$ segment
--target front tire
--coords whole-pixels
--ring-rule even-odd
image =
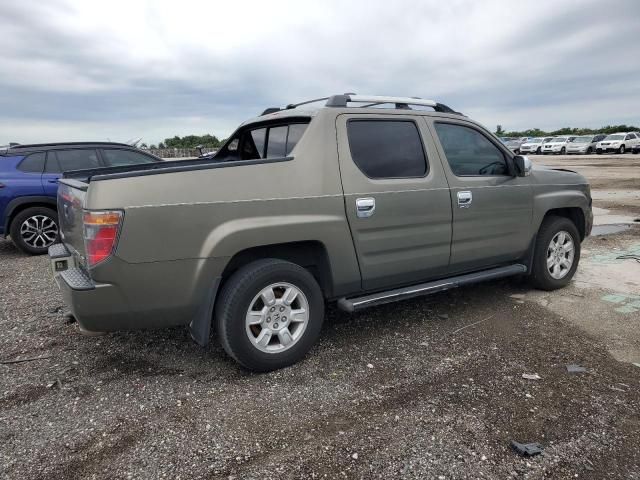
[[[626,150],[625,147],[625,145],[621,145],[618,150],[619,155],[620,154],[624,154]]]
[[[561,156],[562,155],[565,155],[566,152],[566,148],[564,147],[562,147],[560,151]]]
[[[222,346],[227,353],[245,368],[258,372],[265,372],[286,367],[300,361],[318,339],[324,318],[324,300],[321,289],[312,274],[298,265],[278,259],[264,259],[246,265],[233,274],[224,284],[215,308],[216,327]]]
[[[536,151],[536,155],[540,155],[541,153],[541,149],[539,146]]]
[[[579,233],[574,223],[566,217],[550,216],[545,218],[539,230],[536,240],[534,255],[530,280],[534,287],[547,291],[559,289],[567,285],[573,277],[579,263],[581,247]]]
[[[12,220],[9,231],[11,238],[16,246],[21,250],[26,253],[34,255],[41,255],[47,253],[49,247],[58,241],[59,235],[58,220],[58,216],[56,211],[46,207],[30,207],[18,213]]]

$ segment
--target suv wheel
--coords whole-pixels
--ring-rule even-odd
[[[592,154],[593,152],[593,151],[592,147],[588,147],[586,153],[588,154]]]
[[[560,151],[561,156],[562,155],[565,155],[566,152],[566,148],[564,147],[562,147]]]
[[[569,283],[576,271],[579,261],[581,244],[578,230],[572,221],[564,217],[550,216],[545,219],[540,228],[536,241],[531,276],[531,281],[535,287],[544,290],[553,290],[564,287]]]
[[[27,253],[37,255],[43,254],[47,253],[49,247],[58,241],[58,216],[56,211],[46,207],[30,207],[20,212],[13,218],[9,231],[11,238],[18,248]]]
[[[276,259],[265,259],[247,265],[236,272],[226,281],[222,289],[215,308],[216,327],[222,346],[229,355],[247,369],[262,372],[283,368],[297,362],[305,356],[319,336],[324,316],[324,301],[321,289],[313,276],[305,269],[293,263]]]
[[[625,152],[625,145],[621,145],[618,150],[619,155],[620,154],[624,154]]]

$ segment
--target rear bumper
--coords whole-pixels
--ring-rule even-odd
[[[180,261],[154,262],[135,264],[125,262],[116,256],[103,263],[88,275],[85,269],[77,264],[74,257],[63,244],[57,244],[48,249],[52,272],[66,304],[82,328],[90,332],[100,332],[160,328],[206,322],[210,323],[212,313],[211,309],[221,274],[228,260],[224,258],[192,259]]]
[[[63,244],[56,244],[49,248],[49,257],[54,278],[63,297],[64,302],[83,329],[90,332],[113,331],[126,328],[129,323],[129,313],[124,299],[116,287],[112,285],[93,282],[90,278],[81,268],[77,266],[73,257]]]

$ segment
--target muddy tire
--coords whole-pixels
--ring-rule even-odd
[[[579,233],[574,223],[566,217],[550,216],[545,218],[539,230],[536,240],[530,280],[533,286],[539,289],[548,291],[558,289],[567,285],[573,277],[579,263],[581,247]]]
[[[279,369],[296,363],[304,357],[318,339],[324,318],[324,300],[321,289],[312,274],[298,265],[278,259],[264,259],[246,265],[233,274],[224,284],[216,304],[215,313],[216,330],[224,350],[242,366],[252,371],[263,372]]]

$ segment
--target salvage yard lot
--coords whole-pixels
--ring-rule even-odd
[[[0,242],[0,361],[43,357],[33,361],[0,365],[0,478],[355,478],[464,478],[469,477],[640,478],[640,367],[640,307],[640,263],[617,256],[640,254],[640,225],[631,225],[618,233],[591,237],[583,245],[583,259],[573,284],[554,293],[533,291],[517,280],[498,281],[348,315],[329,308],[320,342],[303,362],[281,371],[259,375],[247,373],[227,358],[215,341],[205,350],[193,343],[185,329],[122,333],[93,338],[83,337],[65,317],[62,301],[49,275],[47,258],[23,256],[9,241]],[[640,156],[531,157],[536,162],[581,171],[592,183],[597,224],[631,222],[640,216]],[[528,459],[518,457],[509,447],[510,440],[542,443],[544,454]],[[567,364],[586,366],[586,373],[569,374]],[[541,380],[524,380],[523,373],[537,373]]]

